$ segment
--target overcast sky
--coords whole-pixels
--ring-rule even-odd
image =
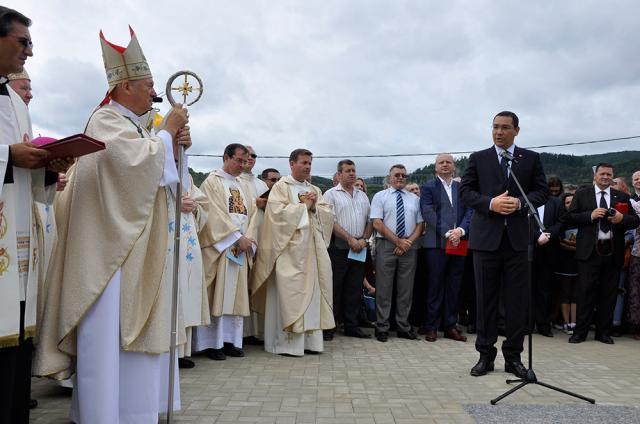
[[[290,1],[135,1],[13,0],[3,2],[33,18],[34,57],[27,62],[35,97],[30,106],[36,134],[60,136],[81,132],[93,107],[101,100],[107,88],[98,36],[101,28],[109,41],[125,46],[129,43],[128,24],[133,26],[151,67],[158,91],[163,91],[168,76],[186,68],[200,75],[206,87],[202,100],[191,108],[192,154],[219,154],[230,141],[252,144],[259,155],[288,155],[293,148],[306,147],[318,155],[382,154],[477,150],[491,146],[490,127],[493,115],[500,110],[514,110],[521,118],[521,131],[516,143],[524,146],[640,135],[640,57],[637,53],[639,2],[635,1],[401,1],[346,0]],[[404,162],[411,171],[433,161],[433,157],[411,157],[356,160],[359,175],[382,175],[392,163]],[[554,152],[580,154],[637,149],[638,140],[546,150]],[[205,172],[220,166],[220,158],[190,158],[190,166]],[[337,159],[315,159],[312,174],[332,175]],[[288,161],[259,159],[255,171],[273,166],[288,174]]]

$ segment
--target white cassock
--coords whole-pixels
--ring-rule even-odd
[[[169,352],[158,355],[123,351],[120,345],[120,298],[121,268],[110,280],[102,294],[79,323],[77,335],[77,360],[70,419],[79,424],[157,424],[158,414],[167,411],[169,366]],[[169,234],[165,272],[172,276],[173,258],[173,238],[175,198],[174,194],[178,176],[174,160],[171,136],[162,130],[158,135],[165,144],[165,165],[160,187],[170,187],[167,201],[169,208]],[[173,410],[180,410],[179,373],[176,360]],[[139,117],[116,103],[112,103],[127,117],[139,125]],[[163,298],[167,301],[161,308],[169,314],[171,309],[170,299]],[[164,279],[164,284],[170,284],[170,280]]]
[[[225,261],[225,268],[224,289],[222,309],[222,315],[218,317],[212,316],[210,325],[197,327],[193,334],[193,351],[200,351],[208,349],[221,349],[225,342],[230,343],[237,348],[242,348],[244,316],[233,315],[239,276],[240,272],[246,272],[247,261],[243,267],[223,256],[220,260]],[[215,173],[222,178],[222,182],[226,193],[239,192],[244,204],[245,214],[229,212],[230,219],[240,231],[232,234],[214,245],[215,249],[224,255],[247,230],[249,225],[249,218],[246,212],[248,208],[247,202],[248,198],[242,185],[237,178],[221,170],[216,170]]]
[[[291,270],[276,266],[270,279],[267,283],[267,289],[265,311],[265,326],[264,331],[265,351],[277,354],[286,354],[296,356],[303,356],[305,350],[316,352],[323,352],[323,334],[321,328],[321,301],[320,284],[317,278],[318,274],[317,261],[312,261],[313,268],[309,275],[315,275],[316,277],[311,301],[303,316],[304,327],[308,330],[303,333],[286,332],[282,330],[285,326],[281,318],[278,292],[273,279],[280,280],[287,279]],[[292,203],[300,203],[298,194],[310,191],[308,184],[303,183],[297,182],[290,185]],[[297,228],[302,229],[310,226],[308,214],[303,213]]]

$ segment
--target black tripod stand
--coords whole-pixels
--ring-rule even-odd
[[[532,290],[532,272],[533,252],[534,248],[533,241],[533,237],[530,236],[528,243],[528,278],[529,306],[528,329],[528,369],[525,377],[518,379],[507,379],[506,384],[517,383],[521,383],[489,402],[494,405],[501,400],[529,384],[536,384],[586,401],[594,404],[596,400],[561,388],[553,386],[538,380],[533,368],[533,339],[532,335],[533,327],[533,318],[534,314],[532,300],[533,295]],[[514,173],[510,171],[510,175],[513,179],[526,203],[525,207],[527,208],[529,233],[531,236],[532,219],[535,219],[542,231],[546,230],[536,210],[531,203],[524,191],[519,181]],[[502,160],[509,160],[509,169],[514,160],[512,156],[506,152],[501,153]]]

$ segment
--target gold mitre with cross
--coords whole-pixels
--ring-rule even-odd
[[[100,31],[100,39],[104,64],[110,91],[119,83],[126,80],[138,80],[151,77],[152,75],[148,64],[133,29],[129,25],[131,40],[126,48],[114,44],[106,40],[102,31]]]
[[[30,82],[30,77],[27,72],[25,68],[24,67],[22,71],[21,72],[8,74],[6,78],[10,81],[21,80],[29,80]]]

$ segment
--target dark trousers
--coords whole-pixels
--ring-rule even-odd
[[[410,310],[409,320],[412,326],[419,327],[425,327],[427,320],[427,295],[428,269],[426,259],[426,248],[418,248],[416,269],[415,273],[413,295],[411,311]]]
[[[534,259],[532,267],[533,281],[533,295],[534,293],[533,303],[535,314],[535,323],[538,330],[550,329],[550,324],[552,319],[551,314],[551,309],[553,301],[554,273],[552,261],[544,247],[536,247],[534,254]]]
[[[398,331],[409,332],[411,328],[408,318],[412,303],[414,280],[417,257],[417,247],[411,247],[407,252],[400,256],[394,255],[395,244],[384,239],[377,239],[376,245],[376,330],[380,332],[388,332],[390,327],[389,320],[391,309],[393,293],[394,277],[396,282],[395,317]]]
[[[505,312],[505,331],[506,339],[502,345],[503,357],[508,361],[519,361],[523,346],[524,337],[527,332],[528,294],[528,275],[527,252],[513,251],[505,230],[499,249],[495,251],[474,251],[474,266],[476,281],[477,303],[477,328],[476,349],[480,354],[481,358],[492,360],[496,357],[497,351],[494,345],[498,337],[497,321],[500,293],[503,297]]]
[[[348,250],[329,247],[329,253],[333,274],[333,311],[336,324],[340,321],[344,322],[344,327],[345,331],[353,330],[358,327],[363,283],[365,272],[365,263],[348,259]]]
[[[18,346],[4,348],[0,349],[0,423],[23,424],[29,423],[29,409],[31,385],[31,370],[33,347],[32,339],[27,339]]]
[[[464,270],[464,264],[465,256],[447,255],[444,249],[431,248],[426,250],[426,260],[429,271],[428,275],[427,296],[427,321],[426,330],[437,331],[441,326],[446,331],[456,326],[457,322],[459,294]]]
[[[473,252],[470,250],[465,259],[461,291],[459,296],[460,298],[459,306],[460,314],[468,316],[468,322],[467,324],[475,326],[476,324],[476,296],[475,279],[473,265]]]
[[[613,324],[613,312],[615,307],[620,269],[615,263],[612,256],[600,256],[594,251],[587,261],[579,260],[578,265],[579,274],[577,292],[576,327],[573,334],[582,337],[586,337],[593,317],[594,307],[596,310],[595,322],[596,328],[596,337],[611,335]]]

